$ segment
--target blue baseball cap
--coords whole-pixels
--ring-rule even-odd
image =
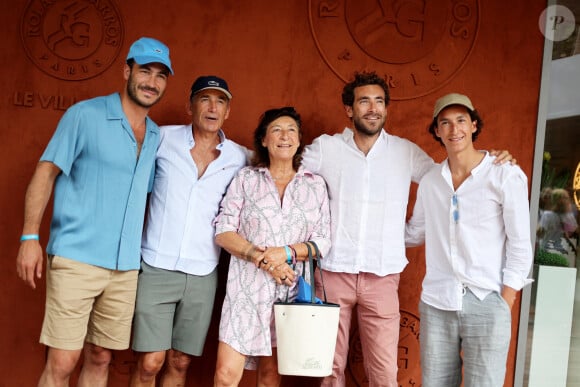
[[[171,61],[169,55],[169,48],[161,42],[155,39],[147,37],[142,37],[131,45],[126,60],[133,59],[137,64],[142,65],[150,63],[161,63],[167,67],[172,75],[174,74],[173,70],[171,66]]]

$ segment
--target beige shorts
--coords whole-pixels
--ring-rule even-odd
[[[50,347],[67,350],[77,350],[82,349],[85,341],[108,349],[119,350],[128,349],[130,340],[131,326],[135,303],[138,270],[124,271],[111,270],[79,262],[58,256],[48,256],[46,274],[46,307],[40,342]]]

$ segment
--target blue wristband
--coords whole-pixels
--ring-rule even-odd
[[[287,245],[285,246],[284,247],[287,257],[287,263],[290,264],[292,263],[292,257],[290,248]]]
[[[39,240],[39,235],[37,234],[25,234],[21,236],[20,240],[21,242],[29,240]]]
[[[297,255],[296,251],[294,247],[290,245],[289,248],[291,249],[292,253],[292,264],[295,265],[297,260]]]

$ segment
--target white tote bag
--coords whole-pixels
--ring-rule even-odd
[[[336,343],[340,309],[339,305],[326,302],[326,294],[324,290],[324,300],[321,304],[316,302],[314,286],[310,286],[310,302],[302,303],[278,302],[274,304],[275,322],[277,341],[278,369],[279,374],[286,375],[321,377],[331,375]],[[316,256],[319,256],[318,248],[314,242],[309,242],[307,245],[309,253],[309,265],[311,282],[314,277],[314,270],[311,243],[314,248]]]

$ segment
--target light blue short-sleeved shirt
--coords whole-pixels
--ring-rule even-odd
[[[146,118],[146,133],[139,157],[137,157],[137,143],[130,125],[122,109],[120,95],[117,93],[80,102],[69,108],[62,117],[54,134],[40,160],[52,162],[62,170],[56,180],[54,190],[54,209],[47,252],[85,263],[114,270],[137,270],[140,265],[140,246],[146,200],[152,184],[155,156],[159,142],[159,127],[150,119]]]

